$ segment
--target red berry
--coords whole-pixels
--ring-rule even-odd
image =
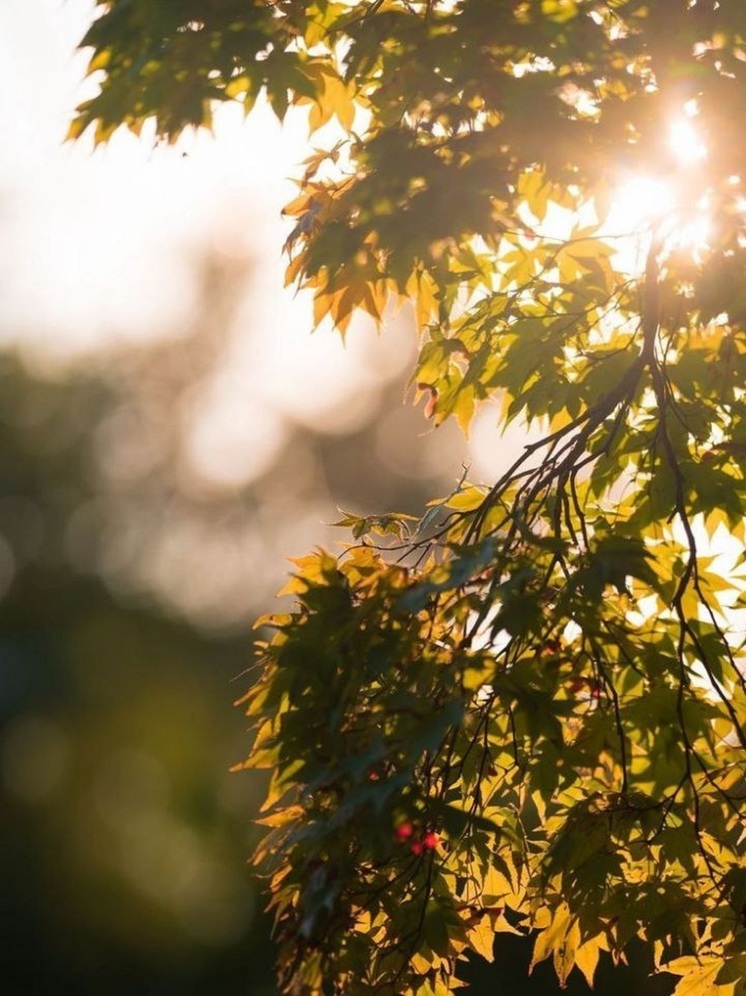
[[[422,847],[427,850],[433,850],[439,845],[439,837],[434,831],[430,831],[422,838]]]
[[[418,856],[422,854],[424,849],[423,843],[419,841],[415,841],[411,846],[412,853]]]
[[[402,842],[407,840],[412,837],[414,830],[413,825],[409,822],[404,822],[395,828],[395,836],[398,841]]]

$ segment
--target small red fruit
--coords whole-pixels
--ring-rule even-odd
[[[422,845],[425,850],[434,850],[439,844],[439,837],[435,832],[430,831],[422,838]]]
[[[403,842],[409,839],[413,836],[414,830],[413,825],[409,822],[404,822],[395,828],[395,837],[398,842]]]
[[[415,840],[410,846],[410,849],[413,854],[419,856],[428,851],[434,850],[438,846],[440,839],[438,835],[433,831],[427,831],[419,840]]]

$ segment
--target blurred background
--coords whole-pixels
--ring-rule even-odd
[[[261,105],[248,121],[228,107],[218,114],[214,136],[188,136],[174,149],[121,133],[94,154],[90,141],[62,144],[73,108],[96,83],[84,80],[86,58],[74,49],[93,15],[93,0],[1,0],[0,9],[0,430],[0,976],[4,993],[272,995],[273,957],[260,889],[246,864],[258,833],[253,821],[264,790],[260,775],[228,772],[248,751],[247,723],[232,703],[246,690],[252,658],[252,619],[269,608],[290,567],[286,558],[345,539],[331,524],[345,511],[422,513],[425,500],[450,491],[469,461],[472,478],[489,479],[506,442],[496,446],[492,411],[479,418],[468,446],[450,424],[433,431],[419,409],[403,402],[415,344],[411,315],[403,308],[380,334],[362,323],[343,342],[327,328],[312,334],[309,301],[283,285],[282,245],[289,227],[279,215],[309,145],[303,118],[292,118],[283,130]],[[511,940],[499,945],[496,968],[475,968],[473,993],[493,992],[496,981],[537,992],[558,991],[547,965],[526,982],[527,946]],[[621,974],[604,973],[600,991],[619,994],[644,983],[647,965]],[[647,991],[667,993],[671,986],[659,979]]]

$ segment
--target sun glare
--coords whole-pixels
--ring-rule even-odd
[[[644,264],[651,238],[656,235],[666,251],[687,250],[696,258],[706,250],[711,231],[708,200],[705,194],[693,202],[691,195],[692,185],[696,183],[697,169],[708,156],[707,147],[696,124],[697,109],[696,102],[690,101],[684,106],[680,115],[671,121],[667,135],[670,158],[667,174],[662,172],[660,163],[650,163],[650,174],[627,175],[619,183],[608,228],[615,233],[629,233],[635,244],[619,242],[618,261],[624,270],[637,273]]]
[[[696,165],[707,157],[707,148],[698,132],[690,120],[684,118],[673,121],[669,129],[669,145],[678,163],[682,166]]]
[[[623,211],[627,225],[632,230],[638,230],[641,225],[655,222],[670,214],[677,204],[672,185],[666,181],[650,176],[640,175],[626,179],[620,188],[616,199]]]

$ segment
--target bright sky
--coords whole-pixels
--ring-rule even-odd
[[[284,263],[279,253],[288,229],[279,212],[296,190],[289,178],[308,152],[306,129],[300,116],[282,129],[267,107],[259,107],[246,122],[239,107],[224,107],[217,116],[215,138],[203,133],[174,150],[121,132],[104,148],[91,152],[92,142],[61,145],[74,106],[81,97],[85,55],[70,56],[93,14],[92,0],[4,0],[0,7],[0,85],[11,105],[0,121],[0,253],[2,258],[0,336],[5,342],[21,340],[34,361],[65,360],[116,338],[147,336],[166,325],[178,332],[193,303],[191,281],[193,256],[206,242],[227,255],[250,256],[256,263],[247,323],[262,333],[252,337],[249,359],[239,347],[232,361],[250,365],[250,377],[280,410],[326,425],[330,413],[344,407],[350,424],[363,417],[360,398],[372,384],[370,350],[377,354],[385,377],[397,373],[406,357],[369,333],[355,335],[346,350],[335,335],[309,337],[309,304],[283,289]]]
[[[4,316],[6,326],[32,312],[38,324],[65,329],[65,351],[93,345],[102,332],[129,335],[161,319],[165,309],[188,308],[188,288],[181,279],[185,254],[207,235],[222,240],[228,217],[235,220],[234,238],[249,248],[268,239],[270,226],[279,227],[278,206],[294,189],[285,176],[302,143],[300,129],[282,131],[269,113],[259,114],[245,127],[236,127],[236,120],[221,121],[216,142],[205,136],[191,143],[189,157],[123,133],[93,155],[90,142],[61,146],[74,105],[86,92],[80,85],[87,58],[72,52],[92,17],[92,0],[5,0],[0,7],[0,81],[11,106],[0,122],[0,181],[6,189],[4,237],[12,291]],[[40,300],[38,284],[40,276],[49,289]]]

